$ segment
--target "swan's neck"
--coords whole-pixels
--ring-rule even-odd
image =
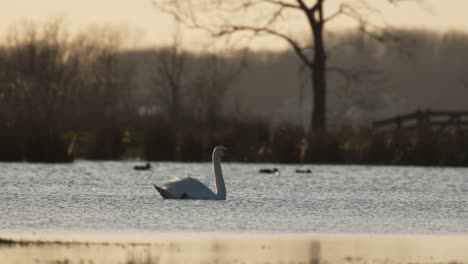
[[[222,158],[217,155],[213,154],[212,161],[213,161],[213,165],[215,182],[216,191],[216,195],[218,199],[226,199],[226,189],[223,177],[221,166],[221,159]]]

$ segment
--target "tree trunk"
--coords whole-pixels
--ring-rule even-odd
[[[180,100],[179,91],[179,87],[176,85],[172,85],[171,88],[171,95],[172,99],[171,106],[171,110],[172,118],[174,121],[178,121],[179,120],[180,108]]]
[[[313,105],[313,110],[311,123],[310,123],[312,131],[320,133],[326,131],[326,60],[327,60],[324,46],[323,33],[323,16],[322,14],[323,10],[321,4],[315,11],[318,15],[316,18],[313,13],[308,16],[311,26],[313,35],[314,51],[314,56],[311,70],[312,74]]]
[[[312,74],[313,103],[313,111],[311,125],[311,129],[316,132],[322,132],[326,130],[326,58],[323,56],[318,56],[316,52],[314,64],[314,68]]]

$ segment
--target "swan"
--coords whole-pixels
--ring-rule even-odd
[[[227,150],[224,146],[216,146],[213,151],[212,155],[212,159],[216,192],[214,192],[201,182],[196,179],[186,176],[182,178],[178,178],[160,186],[153,184],[153,185],[159,193],[164,199],[186,199],[209,200],[226,200],[226,189],[222,173],[221,164],[221,158]]]
[[[136,170],[149,170],[151,167],[150,163],[146,163],[146,164],[145,166],[141,166],[137,165],[133,167],[135,171]]]

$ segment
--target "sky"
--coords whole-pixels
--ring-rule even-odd
[[[44,21],[51,17],[63,17],[70,28],[76,30],[91,25],[108,25],[122,27],[131,33],[131,46],[144,47],[171,43],[173,33],[176,27],[171,17],[160,13],[152,6],[150,0],[35,0],[0,0],[0,36],[4,36],[10,25],[23,19],[29,19],[40,22]],[[393,8],[388,5],[380,4],[386,2],[383,0],[370,0],[370,2],[377,5],[382,11],[384,16],[392,25],[413,28],[425,28],[438,31],[457,30],[468,31],[468,19],[466,13],[468,9],[468,0],[425,0],[422,7],[413,3],[404,4],[397,8]],[[330,29],[341,29],[349,25],[349,21],[343,19],[330,24]],[[186,32],[183,37],[193,42],[201,38],[196,33]],[[258,45],[272,45],[270,41]],[[330,0],[331,5],[338,0]]]

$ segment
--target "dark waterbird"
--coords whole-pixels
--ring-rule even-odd
[[[274,169],[261,169],[260,168],[259,173],[270,174],[279,174],[279,170],[276,168],[272,168]]]
[[[295,172],[298,173],[311,173],[312,171],[310,169],[304,170],[296,169]]]
[[[150,163],[145,163],[147,164],[143,166],[137,165],[133,167],[135,171],[136,170],[147,170],[151,169],[151,167]]]

